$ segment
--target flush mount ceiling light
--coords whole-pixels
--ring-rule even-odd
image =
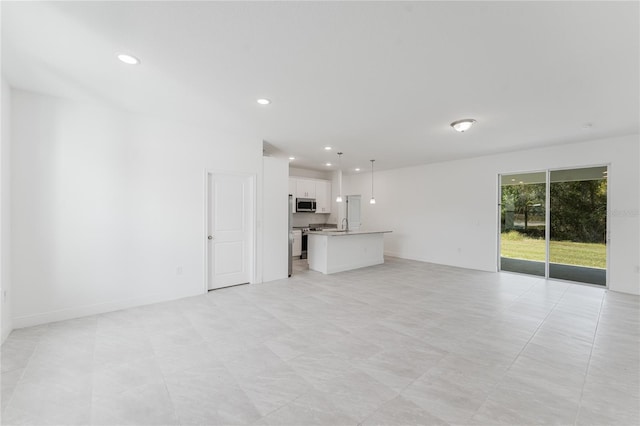
[[[470,128],[477,121],[474,119],[463,119],[452,122],[451,124],[450,124],[452,128],[459,132],[464,132]]]
[[[120,61],[126,64],[131,65],[136,65],[140,63],[139,59],[131,55],[127,54],[118,54],[117,57]]]
[[[268,105],[272,102],[268,99],[264,98],[260,98],[259,100],[258,98],[256,102],[261,105]]]
[[[338,196],[336,198],[336,202],[341,203],[342,203],[343,199],[341,195],[342,193],[342,177],[341,160],[342,152],[337,152],[339,158],[338,163],[338,170],[339,192]]]

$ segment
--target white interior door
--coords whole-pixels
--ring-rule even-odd
[[[253,210],[252,195],[252,177],[239,175],[228,174],[208,173],[208,180],[208,254],[208,290],[250,282],[253,258],[253,232],[251,219]]]
[[[358,230],[361,226],[361,195],[347,195],[347,218],[349,226],[349,229]]]

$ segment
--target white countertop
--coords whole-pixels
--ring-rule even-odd
[[[393,231],[388,230],[359,230],[337,231],[326,231],[309,231],[308,234],[311,235],[335,236],[342,236],[357,235],[368,234],[389,233]]]

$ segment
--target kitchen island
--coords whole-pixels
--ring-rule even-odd
[[[352,230],[347,231],[336,230],[308,231],[308,259],[309,269],[327,274],[345,271],[384,263],[384,234],[392,231]]]

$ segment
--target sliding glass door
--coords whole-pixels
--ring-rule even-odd
[[[545,276],[546,248],[546,172],[530,173],[505,175],[501,175],[501,201],[500,205],[501,221],[500,270]]]
[[[607,200],[607,167],[580,168],[579,169],[555,170],[550,172],[550,213],[549,277],[606,286]]]
[[[607,234],[607,166],[500,175],[500,253],[499,270],[606,286]]]

